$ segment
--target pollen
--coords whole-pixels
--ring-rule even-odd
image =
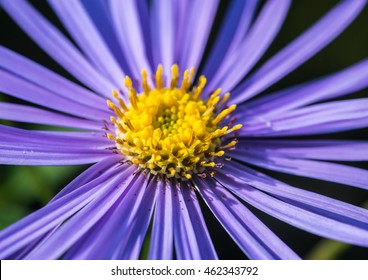
[[[201,76],[197,85],[193,86],[194,68],[185,71],[181,80],[179,76],[179,66],[173,65],[171,69],[171,80],[166,88],[162,68],[160,64],[152,80],[156,87],[151,89],[148,81],[147,72],[143,69],[141,85],[134,87],[131,79],[126,76],[124,83],[128,91],[127,103],[116,91],[112,91],[115,101],[107,100],[107,104],[115,115],[110,118],[115,128],[114,133],[108,133],[107,137],[115,142],[117,148],[126,160],[153,174],[168,178],[176,178],[182,180],[188,180],[195,174],[201,174],[207,169],[211,169],[208,174],[214,174],[214,169],[221,165],[217,160],[225,154],[225,149],[235,146],[237,140],[230,140],[223,144],[225,136],[241,128],[241,124],[231,125],[233,121],[229,117],[237,105],[226,106],[226,102],[229,97],[229,92],[220,97],[221,90],[217,89],[205,100],[201,99],[201,95],[206,83],[206,78]],[[136,93],[139,88],[140,93]]]

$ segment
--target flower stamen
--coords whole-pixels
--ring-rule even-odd
[[[215,90],[205,102],[200,98],[206,83],[206,78],[201,76],[197,87],[191,86],[195,71],[194,68],[185,71],[182,79],[181,86],[177,87],[180,79],[178,65],[173,65],[171,69],[171,79],[169,87],[164,87],[163,70],[160,64],[155,75],[156,88],[151,89],[148,84],[146,71],[142,70],[142,94],[138,94],[130,78],[126,77],[124,83],[128,90],[130,104],[125,104],[116,91],[112,92],[119,106],[107,99],[107,103],[117,116],[109,118],[115,127],[114,135],[110,133],[106,136],[115,142],[117,147],[127,160],[137,165],[141,168],[155,175],[160,175],[169,178],[174,177],[181,180],[189,180],[194,173],[202,174],[206,168],[213,168],[222,166],[214,160],[225,155],[224,149],[235,146],[236,141],[232,141],[225,145],[220,146],[224,136],[241,128],[241,124],[220,126],[235,109],[237,105],[232,105],[217,112],[220,106],[223,106],[229,97],[229,93],[225,94],[221,99],[220,95],[221,89]]]

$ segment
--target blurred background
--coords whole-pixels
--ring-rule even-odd
[[[0,165],[0,229],[5,227],[45,205],[55,194],[88,166],[60,166],[50,167],[8,166]],[[306,63],[264,92],[264,94],[326,75],[342,69],[368,57],[368,7],[366,7],[356,20],[335,40]],[[247,205],[263,221],[283,240],[303,258],[312,259],[368,259],[368,249],[349,245],[321,238],[290,226]],[[293,2],[289,13],[279,34],[269,49],[257,65],[258,66],[271,57],[315,22],[339,1],[330,0],[299,0]],[[0,44],[28,57],[71,80],[78,83],[75,79],[49,57],[35,44],[27,36],[7,15],[4,11],[0,9]],[[292,185],[342,200],[357,205],[368,207],[368,192],[348,186],[259,169],[263,172]],[[222,228],[206,207],[202,204],[203,211],[212,237],[220,258],[227,259],[241,259],[246,258],[232,240]],[[356,130],[345,133],[339,133],[308,138],[351,139],[367,139],[367,130]],[[229,1],[221,1],[219,10],[206,50],[205,57],[208,52],[228,6]],[[50,9],[45,1],[31,1],[52,23],[65,32],[64,28]],[[1,124],[36,130],[42,129],[61,130],[61,128],[39,125],[32,125],[0,120]],[[27,103],[9,97],[0,92],[0,101],[14,102],[23,104]],[[368,97],[368,88],[344,98],[363,97]],[[368,164],[363,162],[345,164],[368,169]]]

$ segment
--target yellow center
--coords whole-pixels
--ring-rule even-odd
[[[225,145],[221,146],[224,136],[240,128],[240,124],[231,127],[227,126],[220,126],[228,114],[235,110],[236,104],[225,108],[225,103],[229,97],[229,93],[220,98],[220,89],[218,89],[205,101],[199,98],[207,80],[204,76],[200,77],[198,86],[191,88],[195,69],[185,70],[180,87],[178,87],[179,71],[177,64],[172,66],[172,75],[170,87],[163,87],[164,82],[162,78],[162,68],[160,64],[156,73],[156,88],[151,89],[148,84],[146,71],[142,70],[142,94],[137,94],[130,78],[125,77],[125,84],[129,92],[129,98],[130,104],[125,104],[116,91],[112,91],[118,105],[108,100],[108,105],[117,115],[110,120],[115,124],[115,135],[107,134],[108,138],[115,141],[117,147],[126,159],[155,175],[184,179],[190,179],[194,173],[202,173],[206,167],[216,167],[216,157],[224,156],[224,149],[232,147],[237,143],[234,139]]]

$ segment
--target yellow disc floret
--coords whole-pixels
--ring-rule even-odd
[[[224,149],[232,147],[236,144],[236,140],[221,146],[221,142],[224,136],[241,127],[239,124],[231,127],[227,126],[220,127],[220,123],[235,109],[237,105],[232,105],[226,108],[224,104],[230,95],[226,94],[220,99],[220,89],[216,90],[206,101],[202,100],[200,96],[206,83],[206,78],[202,75],[199,80],[198,86],[192,88],[192,81],[194,74],[194,69],[185,71],[180,86],[179,84],[179,70],[177,65],[172,66],[172,75],[169,87],[164,87],[164,81],[162,77],[162,66],[160,65],[157,70],[155,78],[156,88],[151,89],[148,83],[146,71],[142,71],[142,93],[137,94],[130,77],[125,77],[125,85],[129,92],[129,100],[130,104],[126,104],[116,91],[112,91],[118,105],[108,100],[107,104],[117,115],[111,119],[115,126],[115,134],[107,134],[109,139],[114,140],[119,151],[124,155],[125,159],[133,163],[155,175],[160,174],[168,178],[174,177],[180,179],[190,179],[193,174],[203,172],[206,167],[216,167],[215,159],[224,155]],[[224,110],[219,111],[223,106]]]

